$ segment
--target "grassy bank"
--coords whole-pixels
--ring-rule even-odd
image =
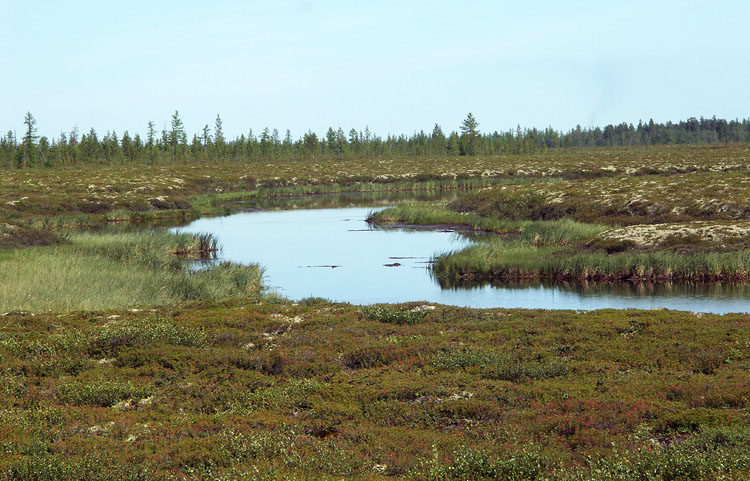
[[[61,245],[4,251],[0,259],[2,278],[0,285],[0,311],[28,310],[33,311],[54,310],[58,311],[104,309],[133,306],[161,305],[191,299],[212,299],[247,296],[260,293],[262,272],[258,266],[248,267],[225,263],[210,270],[191,272],[184,260],[209,256],[216,245],[210,237],[161,233],[98,234],[78,233],[69,235],[69,242]]]
[[[750,282],[750,251],[693,253],[689,254],[667,251],[609,253],[603,250],[583,252],[558,246],[537,246],[519,242],[487,241],[456,252],[447,253],[434,259],[433,270],[442,281],[451,283],[474,282],[479,280],[496,281],[531,280],[580,281],[639,281]]]
[[[746,479],[750,474],[750,392],[748,388],[750,325],[746,315],[705,316],[666,311],[601,311],[589,313],[512,310],[474,310],[448,307],[382,306],[366,309],[309,299],[295,304],[241,301],[183,304],[141,312],[122,310],[54,315],[12,315],[3,317],[0,333],[1,383],[0,479],[188,480],[209,479],[353,479],[678,480]]]
[[[569,220],[539,221],[515,220],[484,216],[478,214],[456,212],[447,208],[441,203],[423,203],[421,204],[404,204],[371,213],[366,221],[376,225],[389,226],[397,225],[404,226],[447,226],[465,227],[472,230],[504,234],[529,243],[566,245],[579,240],[587,240],[606,230],[606,226],[587,224]]]
[[[507,217],[519,217],[527,200],[522,197],[497,205],[493,212],[459,212],[442,204],[436,203],[402,205],[373,213],[368,220],[378,225],[463,226],[474,230],[506,234],[500,238],[489,236],[479,238],[478,244],[456,252],[446,253],[435,258],[432,269],[442,282],[448,284],[482,281],[544,280],[569,281],[645,281],[750,282],[750,252],[747,247],[750,236],[746,223],[708,222],[637,226],[620,229],[610,229],[602,225],[584,223],[568,219],[550,220],[514,220]],[[505,218],[497,215],[500,209],[508,211]]]

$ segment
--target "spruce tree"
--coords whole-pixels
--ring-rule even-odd
[[[479,152],[481,139],[478,129],[478,123],[471,113],[469,113],[466,119],[462,122],[461,129],[462,152],[466,155],[475,155]]]
[[[35,147],[38,136],[36,135],[37,129],[36,124],[38,123],[29,110],[24,117],[24,123],[26,127],[26,132],[22,140],[22,163],[18,167],[28,167],[33,165],[35,154]]]

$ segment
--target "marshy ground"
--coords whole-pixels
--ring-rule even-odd
[[[129,221],[193,217],[228,212],[234,202],[330,191],[473,188],[454,201],[422,203],[383,211],[375,221],[417,224],[458,224],[505,234],[474,247],[436,259],[436,273],[459,280],[477,278],[644,279],[749,280],[746,224],[750,218],[749,146],[738,145],[566,150],[530,156],[382,160],[111,167],[0,172],[0,431],[1,479],[395,479],[638,480],[749,479],[750,467],[750,318],[747,314],[716,315],[670,311],[601,310],[592,312],[458,308],[417,303],[362,307],[316,299],[286,300],[264,294],[259,266],[228,265],[203,272],[188,270],[181,258],[205,255],[208,239],[161,233],[129,232]],[[123,225],[119,232],[82,230],[104,224]]]

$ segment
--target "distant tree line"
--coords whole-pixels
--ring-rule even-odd
[[[225,137],[221,118],[218,114],[211,127],[207,124],[189,139],[178,111],[174,111],[169,126],[157,131],[153,121],[148,121],[144,137],[124,131],[121,136],[112,131],[100,137],[94,129],[81,133],[76,126],[69,132],[63,132],[56,138],[38,135],[37,121],[29,111],[24,118],[24,130],[20,140],[13,130],[0,138],[0,169],[69,166],[92,163],[109,164],[141,163],[148,164],[223,160],[246,161],[279,161],[295,159],[333,159],[390,157],[524,154],[559,148],[595,146],[621,146],[750,142],[750,119],[728,121],[715,118],[693,118],[675,123],[639,122],[637,126],[625,123],[593,128],[577,127],[567,132],[556,131],[550,127],[543,130],[518,128],[503,132],[482,133],[476,120],[470,112],[458,130],[446,134],[437,123],[431,132],[420,131],[410,135],[377,136],[366,127],[364,131],[329,128],[322,137],[310,130],[299,138],[293,138],[288,129],[282,137],[277,129],[264,128],[258,135],[252,131],[230,140]]]

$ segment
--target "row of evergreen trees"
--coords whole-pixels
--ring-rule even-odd
[[[676,123],[649,123],[608,125],[604,129],[577,127],[565,133],[549,128],[543,130],[518,128],[514,131],[481,133],[476,120],[470,112],[459,130],[446,134],[437,123],[430,133],[421,131],[412,135],[389,135],[384,138],[373,134],[367,127],[362,131],[329,128],[323,137],[309,131],[295,140],[288,129],[282,139],[278,130],[265,128],[257,137],[252,130],[232,140],[225,139],[221,117],[217,115],[212,129],[207,125],[189,140],[179,113],[175,110],[169,126],[157,132],[153,121],[148,122],[145,136],[107,132],[101,139],[93,128],[82,134],[76,128],[55,138],[37,135],[37,121],[29,111],[24,118],[24,134],[20,140],[12,130],[0,139],[0,168],[18,168],[66,166],[90,163],[155,163],[228,160],[245,160],[335,159],[404,156],[437,156],[523,154],[554,148],[597,146],[621,146],[671,144],[750,142],[750,119],[728,121],[721,119],[692,118]]]

